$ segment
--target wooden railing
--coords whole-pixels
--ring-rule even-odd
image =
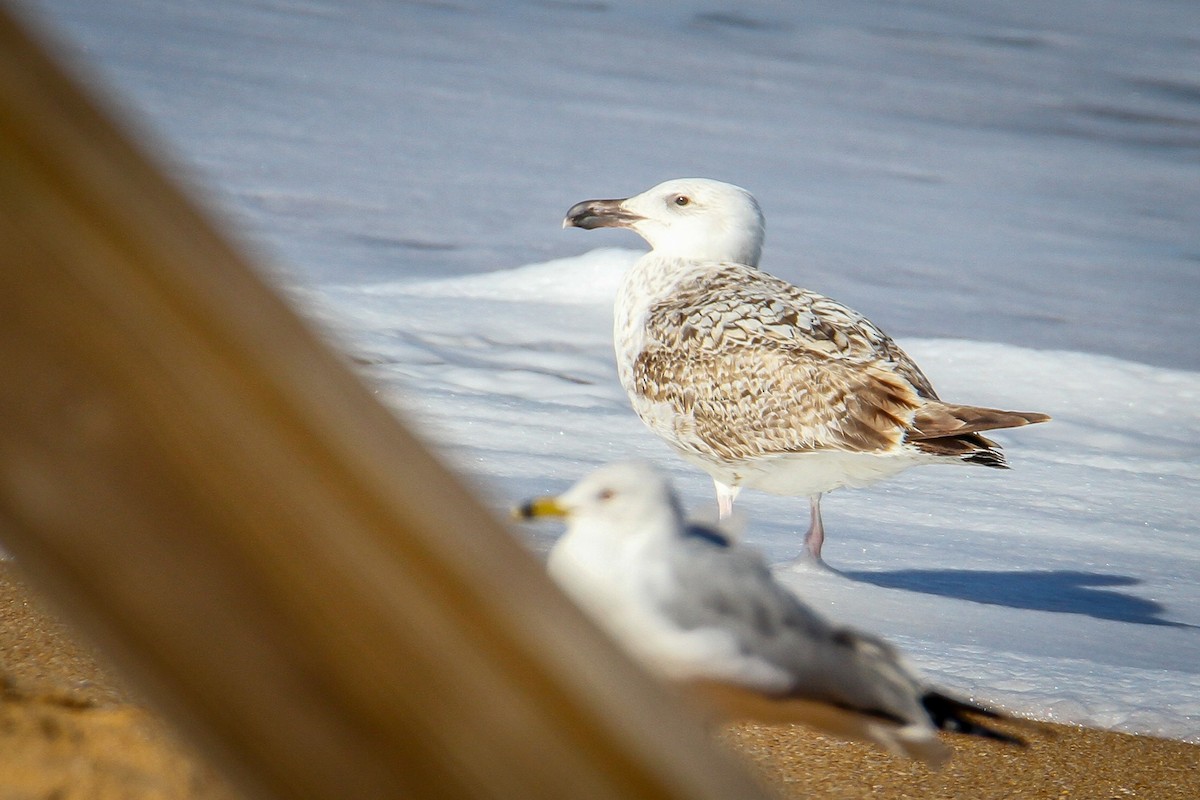
[[[187,734],[253,796],[309,798],[752,798],[760,792],[657,683],[643,675],[554,590],[535,561],[369,392],[260,277],[240,254],[9,13],[0,13],[0,539],[35,582]]]

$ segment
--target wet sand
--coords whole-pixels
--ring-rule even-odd
[[[0,769],[0,798],[54,798],[58,800],[233,800],[239,796],[209,766],[176,739],[157,716],[118,683],[25,586],[9,562],[0,562]],[[765,784],[782,798],[971,798],[977,800],[992,798],[1145,798],[1149,800],[1193,800],[1200,797],[1200,746],[1167,740],[1059,726],[1022,731],[1031,744],[1023,750],[964,737],[952,737],[955,759],[938,773],[863,745],[837,741],[794,727],[746,725],[731,726],[719,739],[743,755]]]

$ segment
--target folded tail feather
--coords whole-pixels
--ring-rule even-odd
[[[905,438],[920,450],[935,455],[958,458],[965,462],[1006,470],[1007,463],[999,445],[978,433],[983,431],[1017,427],[1048,421],[1050,416],[1034,412],[1015,412],[979,407],[930,402],[922,406],[915,414]]]

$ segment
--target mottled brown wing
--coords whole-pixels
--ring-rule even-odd
[[[682,418],[681,445],[692,435],[725,458],[743,458],[773,453],[828,449],[868,452],[889,449],[900,442],[922,397],[937,397],[922,372],[890,338],[861,315],[836,302],[741,265],[727,265],[691,278],[675,288],[670,299],[651,307],[646,324],[646,340],[634,366],[634,389],[647,400],[669,403]]]
[[[789,343],[816,354],[825,354],[842,361],[885,366],[910,383],[921,398],[938,399],[930,382],[910,356],[884,332],[862,314],[830,298],[801,288],[749,266],[729,263],[699,273],[675,286],[670,299],[651,307],[647,324],[649,334],[665,344],[680,336],[699,337],[708,348],[719,347],[726,339],[767,337],[782,344]]]
[[[636,391],[647,400],[670,404],[680,419],[676,424],[679,445],[686,447],[693,436],[722,458],[740,459],[780,453],[831,449],[864,452],[886,451],[899,444],[920,401],[908,383],[889,372],[874,367],[843,363],[801,350],[779,350],[733,346],[716,353],[687,352],[681,360],[679,351],[656,347],[644,350],[633,365]]]

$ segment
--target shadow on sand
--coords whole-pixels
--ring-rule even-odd
[[[893,571],[849,571],[840,573],[848,579],[884,587],[924,593],[1013,608],[1085,615],[1100,619],[1141,624],[1196,629],[1200,627],[1161,618],[1166,608],[1160,603],[1115,591],[1111,587],[1133,586],[1141,583],[1138,579],[1126,576],[1067,570],[1038,571],[897,570]]]

